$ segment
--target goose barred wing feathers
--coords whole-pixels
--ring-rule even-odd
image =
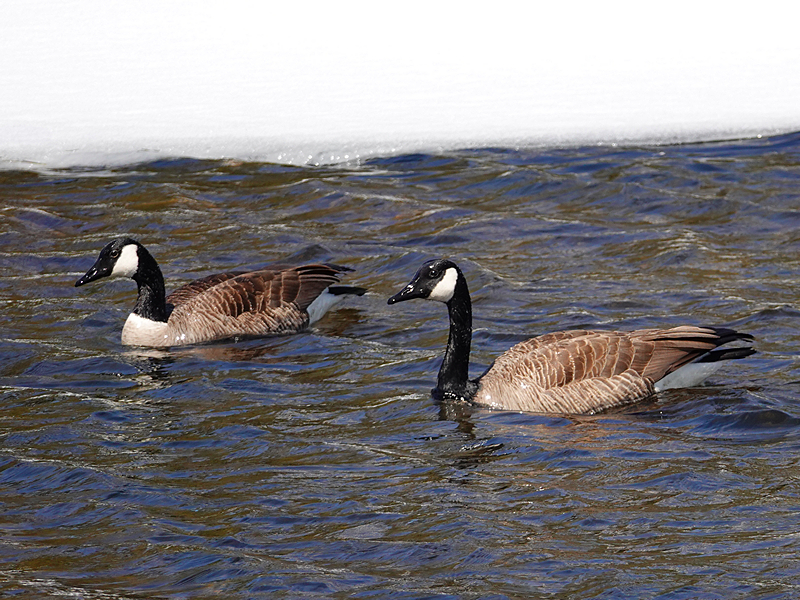
[[[177,289],[167,296],[166,301],[168,305],[177,306],[187,302],[196,296],[224,281],[225,281],[247,273],[243,271],[228,272],[211,275],[188,283]]]
[[[300,330],[308,325],[309,319],[306,309],[326,288],[339,282],[340,274],[351,269],[334,265],[313,264],[297,267],[274,266],[253,272],[232,272],[213,275],[190,283],[173,292],[166,301],[174,307],[169,318],[170,326],[178,328],[189,337],[192,331],[203,330],[213,338],[230,337],[232,333],[242,336],[290,332]]]
[[[655,391],[654,385],[658,380],[724,343],[749,336],[726,329],[684,326],[665,330],[649,329],[628,332],[575,330],[552,333],[521,342],[499,357],[491,368],[480,380],[480,386],[475,401],[492,406],[524,411],[577,413],[592,412],[642,399]]]

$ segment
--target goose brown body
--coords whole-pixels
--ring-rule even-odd
[[[450,318],[450,335],[434,393],[436,397],[461,399],[498,409],[567,414],[591,413],[642,400],[663,388],[697,385],[724,360],[741,358],[755,352],[749,347],[717,348],[722,345],[738,340],[752,340],[752,336],[726,328],[683,326],[666,329],[646,329],[627,331],[569,330],[538,336],[519,343],[501,355],[486,373],[476,380],[469,380],[467,375],[472,331],[471,303],[467,283],[461,271],[451,260],[439,259],[424,264],[409,284],[389,300],[390,304],[414,298],[439,300],[447,305]]]
[[[589,413],[639,401],[656,392],[656,382],[726,342],[734,332],[727,329],[681,326],[670,329],[647,329],[624,332],[612,331],[571,330],[547,334],[521,342],[499,356],[489,371],[479,379],[474,401],[490,407],[534,412]]]
[[[265,269],[253,272],[217,274],[188,284],[176,290],[165,299],[169,313],[167,321],[163,327],[141,326],[141,320],[132,315],[123,327],[122,342],[127,345],[166,346],[193,344],[230,338],[251,337],[298,332],[308,327],[310,320],[307,308],[328,287],[339,282],[340,273],[346,269],[320,264],[291,268]]]
[[[141,244],[127,238],[119,238],[105,247],[94,266],[76,285],[82,285],[97,278],[114,274],[132,277],[140,287],[136,306],[123,327],[122,340],[123,344],[162,347],[200,343],[232,338],[251,337],[296,332],[307,328],[315,316],[319,318],[330,305],[321,306],[319,311],[313,309],[315,304],[326,304],[325,294],[333,300],[345,294],[364,294],[364,289],[348,286],[337,286],[342,274],[351,269],[329,264],[312,264],[294,267],[277,265],[253,271],[220,273],[190,282],[164,298],[163,277],[155,261]],[[135,256],[135,266],[123,267],[118,265],[131,257]]]

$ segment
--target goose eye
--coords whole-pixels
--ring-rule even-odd
[[[439,275],[439,273],[437,269],[431,269],[429,272],[429,277],[433,278],[437,278]]]
[[[116,258],[120,256],[120,251],[117,249],[113,249],[110,253],[111,258]]]

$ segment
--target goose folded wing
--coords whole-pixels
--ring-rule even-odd
[[[201,322],[203,327],[213,331],[215,335],[259,335],[295,331],[305,328],[309,321],[306,309],[327,287],[339,280],[339,270],[327,265],[306,265],[299,267],[284,269],[268,269],[236,274],[232,278],[223,273],[215,284],[207,285],[215,276],[206,278],[205,288],[199,291],[195,289],[188,300],[176,306],[170,320]]]
[[[496,360],[492,368],[481,380],[481,388],[476,401],[507,409],[541,412],[587,413],[640,400],[654,392],[654,383],[669,373],[694,360],[727,340],[715,329],[686,326],[665,330],[650,329],[627,332],[573,330],[544,335],[517,344]]]
[[[167,304],[177,306],[186,302],[220,283],[244,274],[244,271],[235,271],[215,274],[199,279],[195,280],[180,287],[167,296],[166,300]]]

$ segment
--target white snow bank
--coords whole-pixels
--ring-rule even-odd
[[[672,142],[772,134],[800,129],[800,36],[796,35],[797,11],[790,3],[684,2],[657,3],[617,2],[436,3],[432,2],[376,3],[197,1],[20,0],[3,4],[0,30],[0,163],[17,166],[27,161],[51,167],[132,162],[163,156],[225,157],[294,163],[333,162],[376,155],[468,147],[634,142]]]

